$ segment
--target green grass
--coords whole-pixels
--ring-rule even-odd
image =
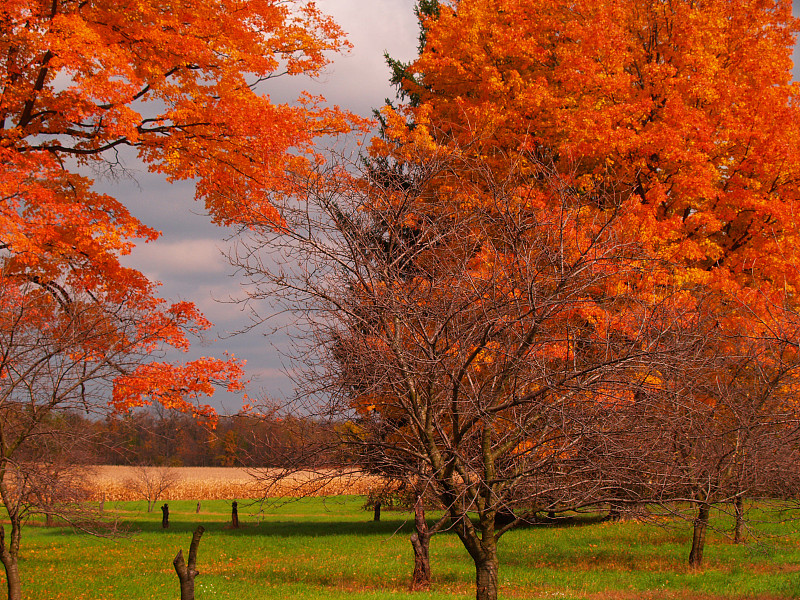
[[[384,511],[381,523],[371,522],[371,513],[363,511],[361,497],[329,499],[312,498],[281,505],[257,506],[240,502],[241,530],[228,529],[230,505],[223,501],[204,501],[202,513],[195,514],[195,502],[170,502],[171,529],[161,530],[159,510],[148,514],[143,503],[105,504],[108,512],[121,518],[132,533],[121,539],[100,539],[66,529],[30,525],[24,531],[21,567],[24,597],[29,600],[170,600],[179,596],[172,560],[180,547],[186,555],[192,532],[199,522],[206,527],[198,557],[197,600],[340,599],[375,599],[408,597],[436,600],[474,597],[472,563],[455,535],[446,532],[433,538],[431,546],[434,592],[409,594],[406,590],[413,562],[408,538],[413,524],[407,513]],[[665,527],[638,523],[601,523],[587,518],[568,525],[532,527],[509,532],[501,541],[501,598],[550,599],[645,599],[800,598],[800,536],[794,523],[762,525],[763,536],[758,544],[734,545],[718,532],[709,533],[705,567],[695,573],[686,566],[691,531],[686,523],[672,523]],[[713,524],[722,529],[730,526],[724,515],[715,514]]]

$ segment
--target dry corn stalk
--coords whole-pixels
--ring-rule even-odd
[[[344,472],[340,474],[330,473],[321,479],[319,472],[296,472],[267,487],[247,469],[218,467],[175,467],[177,482],[163,493],[162,500],[209,500],[247,498],[308,496],[312,495],[329,496],[346,494],[365,495],[374,487],[381,484],[380,478]],[[133,477],[136,467],[116,466],[101,466],[95,468],[88,485],[91,500],[128,501],[141,499],[125,483]]]

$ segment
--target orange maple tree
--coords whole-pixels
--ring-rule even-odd
[[[119,200],[93,190],[93,181],[85,175],[90,169],[112,171],[120,166],[119,149],[131,147],[152,172],[163,174],[169,181],[192,180],[212,220],[218,224],[249,223],[253,214],[277,227],[283,222],[276,205],[293,194],[292,177],[319,162],[313,146],[317,137],[347,131],[361,122],[341,110],[323,106],[322,99],[303,94],[293,105],[273,103],[263,90],[274,77],[316,73],[327,64],[326,52],[347,48],[342,31],[311,2],[272,0],[197,0],[127,2],[58,0],[7,0],[0,8],[0,331],[0,410],[19,417],[18,406],[29,406],[33,420],[4,431],[0,475],[53,411],[79,406],[123,410],[153,401],[213,418],[213,409],[198,402],[220,385],[242,390],[242,363],[232,358],[204,358],[186,363],[158,362],[165,348],[187,349],[189,336],[211,326],[189,301],[170,304],[158,297],[157,284],[120,261],[137,240],[151,241],[160,234],[134,217]],[[20,598],[16,556],[25,501],[11,498],[14,485],[2,479],[3,500],[13,517],[10,545],[0,537],[0,555],[9,575],[9,598]]]
[[[562,197],[545,189],[548,169],[554,169],[582,206],[578,227],[553,238],[559,251],[574,252],[594,223],[607,223],[628,254],[625,277],[610,276],[575,300],[562,331],[582,325],[589,331],[623,339],[638,326],[635,306],[662,306],[665,342],[700,333],[693,322],[716,330],[705,342],[726,341],[706,352],[717,357],[743,339],[739,332],[770,337],[774,310],[796,310],[800,237],[796,214],[800,200],[800,89],[791,80],[791,55],[798,26],[787,1],[652,2],[648,0],[531,1],[422,0],[418,8],[422,29],[420,57],[407,66],[394,62],[395,80],[409,104],[382,112],[386,135],[372,143],[373,156],[400,174],[421,157],[468,156],[464,168],[433,183],[438,192],[419,196],[410,223],[424,226],[426,213],[482,212],[487,225],[520,208],[526,215],[561,211]],[[487,227],[475,257],[490,272],[499,265],[521,262]],[[484,165],[494,182],[515,181],[517,188],[503,187],[511,202],[487,185],[467,195],[447,180],[455,177],[474,182],[487,179],[485,173],[476,174],[472,165]],[[637,379],[650,385],[667,375],[645,366]],[[609,294],[631,299],[609,311],[597,299]],[[569,359],[569,346],[541,350],[553,360]],[[479,589],[478,598],[495,598],[496,589]],[[608,396],[624,399],[633,393],[609,389]]]
[[[627,190],[636,205],[629,209],[628,224],[659,257],[681,266],[684,279],[721,287],[749,287],[761,283],[797,285],[797,229],[793,215],[798,199],[800,123],[797,85],[791,81],[791,56],[798,24],[791,14],[791,3],[753,0],[667,3],[643,1],[536,2],[468,1],[438,2],[422,16],[424,43],[420,57],[405,69],[400,80],[406,93],[413,94],[417,105],[408,110],[416,122],[436,124],[439,144],[470,142],[476,154],[496,156],[495,169],[517,168],[527,152],[554,160],[588,197],[610,187]]]
[[[155,296],[156,286],[135,270],[121,266],[119,257],[129,252],[135,239],[153,240],[159,233],[140,222],[115,198],[92,191],[92,180],[71,170],[70,165],[115,168],[117,147],[131,146],[152,171],[165,174],[170,180],[192,179],[213,220],[219,223],[246,222],[251,212],[277,225],[282,221],[274,200],[292,194],[291,173],[301,171],[317,160],[312,147],[317,136],[347,130],[357,121],[340,110],[321,107],[317,98],[303,96],[295,106],[275,104],[259,92],[259,84],[280,75],[315,74],[326,64],[325,51],[346,48],[340,29],[311,2],[286,3],[274,0],[167,3],[157,0],[129,5],[110,2],[32,2],[12,0],[2,7],[0,127],[0,244],[4,279],[41,285],[56,294],[90,293],[108,302],[136,302],[136,310],[151,310],[151,321],[173,321],[176,326],[160,335],[162,343],[185,348],[182,327],[205,328],[209,325],[190,303],[167,306]],[[231,366],[207,360],[189,367],[195,375],[173,371],[177,380],[217,371],[238,378]],[[117,407],[134,401],[136,387],[129,378],[114,400]],[[169,381],[164,364],[157,379],[151,367],[139,371],[142,381]]]

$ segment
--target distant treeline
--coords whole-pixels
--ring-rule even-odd
[[[217,466],[274,467],[295,466],[302,455],[306,455],[310,439],[319,450],[314,462],[334,464],[341,458],[336,447],[333,427],[314,420],[294,417],[239,415],[219,417],[215,427],[184,413],[160,412],[140,410],[102,420],[95,420],[73,413],[68,416],[70,429],[91,432],[86,450],[90,462],[98,464],[122,465]]]

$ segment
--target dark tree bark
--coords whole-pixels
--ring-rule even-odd
[[[412,534],[410,539],[414,554],[414,569],[410,586],[411,591],[426,590],[430,588],[431,578],[431,571],[429,555],[430,538],[432,534],[427,525],[422,497],[420,494],[415,501],[415,527],[416,531]]]
[[[381,507],[381,501],[379,500],[375,502],[374,509],[374,513],[373,520],[377,522],[380,521]]]
[[[737,496],[733,502],[735,514],[734,543],[738,544],[742,542],[744,535],[744,514],[743,499],[741,496]]]
[[[11,537],[8,546],[6,544],[4,526],[0,525],[0,559],[5,569],[7,580],[8,600],[21,600],[21,582],[18,565],[18,558],[20,539],[20,527],[16,524],[12,517],[11,532]]]
[[[194,600],[194,582],[195,578],[199,573],[196,568],[196,560],[199,543],[204,530],[204,526],[198,526],[193,534],[188,557],[188,565],[184,561],[182,550],[180,550],[173,561],[173,565],[180,582],[181,600]]]
[[[476,568],[476,600],[497,600],[498,592],[498,576],[499,562],[495,551],[493,555],[487,556],[482,560],[475,562]]]
[[[502,529],[498,532],[494,527],[496,511],[491,510],[481,513],[476,527],[473,523],[468,513],[466,504],[462,503],[451,506],[450,511],[455,532],[461,540],[473,560],[476,571],[476,600],[497,600],[498,592],[499,559],[497,549],[498,533],[502,534]]]
[[[161,507],[162,513],[162,528],[169,528],[169,511],[168,504],[166,503]]]
[[[237,501],[233,501],[232,506],[232,528],[239,528],[238,505]]]
[[[694,522],[693,538],[691,551],[689,557],[689,565],[696,568],[702,565],[706,533],[709,521],[710,507],[708,503],[701,503],[698,509],[698,515]]]
[[[614,503],[609,504],[609,512],[603,520],[609,522],[618,522],[622,520],[622,508],[620,504]]]
[[[201,503],[199,500],[197,503],[196,509],[196,513],[200,514],[199,513],[201,509]]]

